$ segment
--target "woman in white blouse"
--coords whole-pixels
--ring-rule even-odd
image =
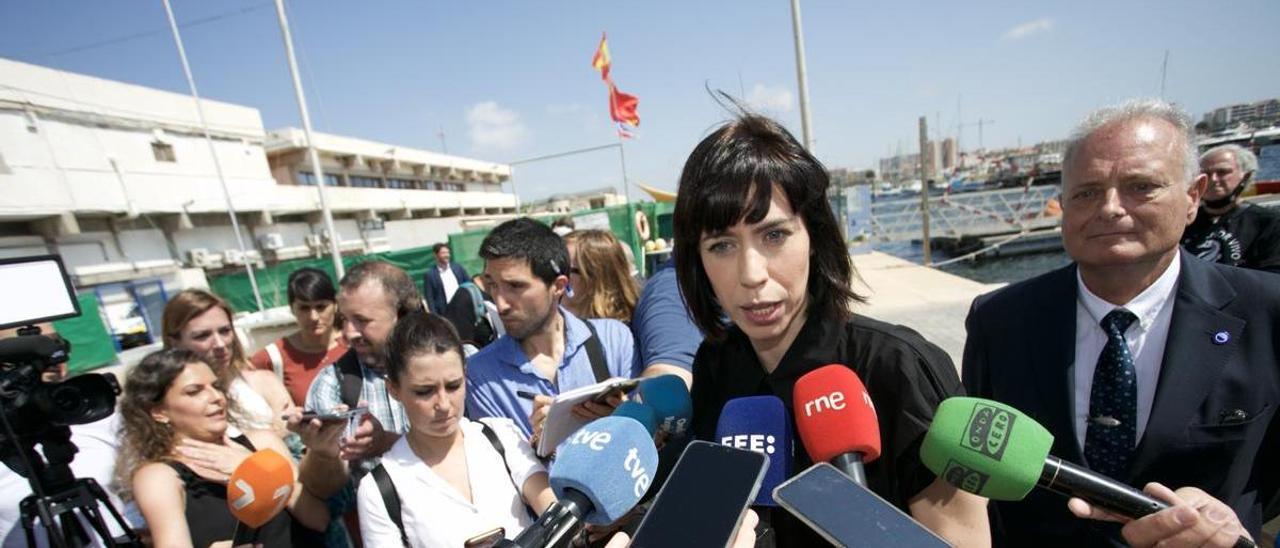
[[[387,344],[387,391],[405,406],[411,429],[381,458],[381,465],[394,486],[407,541],[413,547],[461,547],[467,539],[501,527],[506,538],[512,538],[533,522],[528,509],[540,514],[555,501],[545,469],[510,419],[483,419],[483,423],[463,418],[466,387],[462,349],[454,328],[440,316],[416,312],[399,320]],[[389,515],[374,474],[367,474],[360,483],[357,502],[364,546],[400,546],[401,533]],[[484,431],[486,427],[503,449],[501,455]]]

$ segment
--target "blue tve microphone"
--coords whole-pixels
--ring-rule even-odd
[[[550,546],[577,532],[584,522],[595,525],[605,525],[620,519],[636,504],[649,488],[658,461],[657,452],[650,434],[639,422],[629,417],[610,416],[598,419],[582,427],[559,445],[556,450],[557,457],[550,468],[550,485],[558,500],[541,515],[538,520],[514,539],[515,544],[525,548]]]
[[[651,437],[655,434],[658,428],[658,418],[653,408],[647,405],[633,401],[624,401],[613,412],[610,416],[619,417],[626,417],[634,419],[642,424],[649,433]]]
[[[717,426],[715,440],[724,445],[762,453],[768,456],[768,467],[755,501],[755,505],[777,506],[772,496],[773,488],[787,480],[792,464],[792,435],[789,417],[782,401],[777,396],[754,396],[733,399],[726,403],[721,413]]]
[[[692,411],[692,404],[688,387],[682,379],[675,375],[662,375],[641,380],[637,389],[641,401],[655,410],[661,429],[674,436],[682,436],[687,432]]]

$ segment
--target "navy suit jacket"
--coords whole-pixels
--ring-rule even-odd
[[[1230,505],[1255,539],[1263,522],[1276,514],[1280,480],[1280,370],[1280,276],[1208,263],[1183,252],[1172,318],[1150,418],[1126,476],[1116,479],[1140,489],[1148,482],[1158,481],[1173,489],[1193,485]],[[1075,264],[976,298],[966,321],[967,334],[962,375],[968,394],[1010,404],[1045,426],[1055,437],[1051,454],[1087,467],[1073,427],[1073,381],[1077,288]],[[1021,502],[992,502],[992,532],[996,546],[1121,545],[1118,525],[1077,519],[1067,510],[1065,497],[1037,488]]]
[[[443,315],[447,305],[447,301],[437,263],[432,261],[424,274],[424,289],[430,312]],[[448,264],[459,284],[470,281],[470,277],[462,266],[452,261]]]

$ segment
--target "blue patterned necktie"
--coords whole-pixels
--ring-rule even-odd
[[[1098,360],[1091,388],[1084,453],[1089,468],[1113,478],[1124,479],[1128,471],[1130,461],[1136,442],[1137,400],[1136,374],[1132,355],[1123,334],[1136,318],[1130,311],[1115,309],[1104,317],[1100,325],[1109,337]]]

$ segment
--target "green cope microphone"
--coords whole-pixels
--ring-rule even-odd
[[[1049,454],[1054,438],[1045,428],[1013,407],[995,401],[968,397],[952,397],[941,402],[921,447],[921,459],[932,472],[960,489],[996,500],[1015,501],[1022,499],[1036,486],[1068,496],[1074,496],[1119,515],[1137,519],[1169,506],[1133,488]]]
[[[995,500],[1017,501],[1022,499],[1036,486],[1067,496],[1080,498],[1093,505],[1121,516],[1136,519],[1169,507],[1167,503],[1155,499],[1132,487],[1049,454],[1054,437],[1047,429],[1015,408],[995,401],[969,397],[952,397],[941,402],[921,446],[921,459],[930,470],[959,489]],[[1235,548],[1256,548],[1256,544],[1243,535],[1236,540]]]

